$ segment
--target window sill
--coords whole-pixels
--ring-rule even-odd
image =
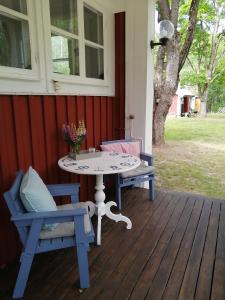
[[[109,86],[109,83],[107,79],[102,80],[102,79],[87,78],[85,77],[78,76],[72,75],[66,76],[58,74],[53,74],[52,79],[53,82],[56,82],[66,84],[77,84],[81,85],[100,86]]]
[[[36,70],[32,69],[33,70],[15,68],[9,67],[0,66],[0,78],[7,79],[23,80],[34,81],[40,80],[40,78]]]

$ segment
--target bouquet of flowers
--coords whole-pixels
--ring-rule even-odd
[[[73,123],[70,125],[63,124],[62,129],[62,131],[64,139],[69,146],[71,147],[71,151],[73,155],[79,154],[81,145],[84,140],[87,133],[85,126],[84,120],[80,121],[79,120],[78,127]]]

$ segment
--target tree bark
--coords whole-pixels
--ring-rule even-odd
[[[165,142],[164,136],[165,128],[165,120],[172,102],[173,97],[177,89],[178,83],[179,54],[179,39],[176,35],[173,40],[168,43],[166,50],[162,49],[158,52],[157,61],[157,65],[154,88],[155,88],[154,98],[153,121],[153,144],[157,146],[162,146]],[[166,69],[164,73],[165,56],[166,58],[165,53],[167,53]]]
[[[202,117],[206,117],[207,115],[207,104],[206,103],[208,102],[201,100],[201,107],[200,116]]]
[[[201,117],[206,117],[207,115],[207,107],[206,103],[207,105],[208,93],[208,89],[209,91],[208,85],[207,85],[204,90],[204,93],[202,94],[201,101],[201,109],[200,113]]]

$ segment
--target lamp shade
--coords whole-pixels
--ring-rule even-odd
[[[161,22],[160,20],[159,27],[159,37],[160,41],[162,39],[171,39],[174,33],[174,27],[173,23],[168,20],[162,20]]]

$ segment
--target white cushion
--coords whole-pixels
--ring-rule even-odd
[[[152,172],[154,171],[154,167],[152,166],[147,166],[143,164],[142,164],[136,168],[136,169],[122,173],[121,172],[121,177],[124,178],[134,177],[147,174],[148,173]]]
[[[66,222],[62,223],[58,223],[58,226],[54,229],[50,231],[48,230],[42,230],[40,233],[40,239],[48,239],[64,237],[69,237],[74,236],[75,231],[74,230],[74,222]],[[77,203],[73,204],[69,204],[57,206],[58,210],[68,210],[78,208],[86,208],[87,212],[84,216],[84,221],[85,233],[90,233],[91,229],[91,225],[87,207],[85,203]]]

